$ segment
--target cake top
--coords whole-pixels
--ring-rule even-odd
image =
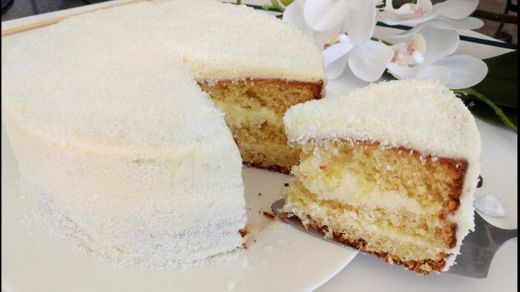
[[[2,103],[18,113],[24,125],[32,129],[39,129],[58,140],[64,138],[85,142],[115,146],[158,146],[182,142],[204,141],[210,137],[219,137],[224,130],[228,132],[221,114],[212,104],[206,94],[199,89],[194,79],[210,80],[252,78],[276,78],[312,80],[323,78],[323,67],[318,49],[299,32],[273,17],[246,7],[199,0],[195,1],[161,1],[145,2],[104,9],[67,19],[58,24],[30,32],[11,50],[3,67]]]
[[[377,141],[384,147],[403,146],[430,155],[451,158],[464,158],[473,162],[478,162],[480,150],[480,137],[474,118],[462,102],[447,88],[432,80],[403,80],[383,82],[356,89],[345,95],[329,96],[321,100],[311,101],[294,106],[287,111],[284,118],[285,126],[289,141],[303,144],[310,140],[332,139]]]
[[[204,143],[218,139],[231,139],[231,134],[225,124],[222,113],[215,108],[207,95],[201,91],[183,64],[169,52],[158,46],[151,45],[145,48],[146,42],[139,39],[137,35],[128,34],[126,41],[116,42],[109,30],[76,31],[67,25],[51,27],[47,33],[35,33],[29,38],[23,39],[19,47],[12,51],[4,68],[2,98],[4,114],[11,114],[25,128],[55,142],[89,149],[102,146],[117,147],[119,152],[122,148],[135,147],[143,149],[183,144]],[[71,36],[75,34],[87,34],[96,41],[79,38],[57,38],[59,34]],[[132,47],[126,42],[133,42]]]

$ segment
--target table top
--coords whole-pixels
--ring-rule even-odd
[[[375,257],[360,253],[354,260],[335,276],[317,290],[321,292],[344,291],[398,291],[402,292],[409,291],[489,291],[493,290],[504,291],[517,291],[517,259],[518,253],[517,238],[504,244],[494,257],[488,278],[484,279],[476,279],[447,274],[425,276],[418,276],[405,270],[400,266],[393,266],[383,263]],[[471,51],[476,57],[485,58],[501,54],[509,50],[485,45],[462,41],[458,51],[463,52]],[[517,135],[500,127],[492,125],[486,125],[497,129],[495,130],[517,144]],[[16,26],[27,22],[29,18],[22,18],[1,23],[3,29]],[[486,39],[492,38],[470,31],[466,31],[461,34]],[[380,35],[391,32],[388,28],[378,27],[375,34]],[[498,222],[491,222],[506,228],[517,228],[516,223],[502,224]],[[31,16],[30,19],[47,19],[48,14]],[[261,4],[270,2],[259,0],[257,1],[241,1],[250,4]],[[112,1],[96,4],[101,6],[108,5]],[[60,12],[54,12],[50,14],[59,16]]]

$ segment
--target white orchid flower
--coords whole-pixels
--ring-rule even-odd
[[[387,66],[394,54],[394,50],[390,47],[380,42],[369,40],[359,45],[354,44],[349,36],[340,35],[337,43],[334,44],[324,50],[323,55],[325,63],[327,78],[334,79],[340,76],[348,65],[351,71],[355,76],[364,81],[370,82],[378,80],[385,71]]]
[[[389,25],[407,25],[414,26],[426,23],[431,26],[438,28],[449,29],[476,29],[483,26],[483,22],[479,18],[469,17],[475,10],[479,4],[479,0],[447,0],[443,2],[432,5],[431,0],[419,0],[415,3],[408,3],[403,5],[398,9],[393,8],[392,0],[387,0],[384,10],[378,13],[377,20],[383,22]]]
[[[375,2],[364,0],[296,0],[284,10],[283,20],[311,36],[322,49],[333,40],[337,40],[337,42],[327,47],[323,52],[327,75],[328,79],[334,79],[340,76],[348,65],[353,74],[364,81],[374,81],[380,78],[393,54],[393,50],[382,43],[370,40],[376,23],[375,16],[376,12]],[[346,31],[348,36],[343,35]]]
[[[389,72],[398,79],[407,79],[411,78],[420,79],[434,79],[438,80],[449,88],[454,89],[468,88],[482,81],[487,74],[488,69],[486,64],[481,60],[472,56],[464,55],[451,55],[457,48],[459,44],[458,31],[442,29],[426,26],[419,33],[412,36],[404,43],[399,43],[393,46],[394,52],[393,56],[390,62],[387,66]]]
[[[321,49],[329,42],[340,34],[347,33],[354,44],[360,44],[369,40],[373,32],[375,25],[375,19],[376,11],[374,2],[365,0],[294,0],[285,10],[283,16],[283,21],[294,26],[313,38]]]

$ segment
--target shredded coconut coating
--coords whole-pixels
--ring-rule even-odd
[[[480,150],[480,137],[473,117],[460,99],[456,98],[452,91],[434,81],[403,80],[383,82],[352,90],[348,95],[328,96],[322,100],[311,101],[294,106],[288,110],[284,118],[285,125],[288,138],[291,142],[304,143],[310,139],[348,139],[378,141],[385,147],[402,146],[419,151],[424,154],[449,158],[473,158],[478,157]]]
[[[460,207],[451,219],[457,223],[456,247],[445,252],[452,255],[447,259],[446,270],[453,264],[465,236],[474,227],[473,218],[473,200],[479,174],[481,145],[480,136],[473,116],[460,99],[455,96],[452,91],[433,80],[401,80],[383,82],[356,89],[345,95],[328,96],[321,100],[311,101],[293,106],[286,113],[284,117],[285,129],[289,142],[303,144],[313,141],[328,140],[342,140],[351,141],[362,140],[380,142],[382,150],[388,147],[403,147],[419,151],[421,155],[465,160],[469,163],[460,198]]]
[[[2,88],[3,116],[23,177],[38,188],[53,210],[61,211],[59,222],[68,230],[68,238],[78,238],[85,247],[119,263],[137,263],[152,267],[196,261],[238,247],[244,242],[237,231],[245,225],[245,208],[240,155],[221,113],[198,87],[195,80],[217,81],[223,79],[263,78],[306,81],[324,80],[324,72],[319,50],[301,33],[273,17],[246,7],[199,0],[195,1],[154,1],[109,8],[67,19],[58,24],[28,33],[17,44],[3,65]]]
[[[272,78],[304,80],[321,80],[325,77],[319,51],[304,35],[273,17],[242,6],[197,0],[193,1],[154,1],[109,8],[67,19],[58,24],[29,33],[12,52],[5,65],[8,72],[2,79],[7,86],[2,91],[3,100],[11,101],[13,107],[24,114],[26,122],[43,127],[54,136],[76,137],[84,145],[86,141],[114,145],[161,145],[189,140],[201,140],[213,130],[203,126],[211,123],[213,108],[201,105],[210,101],[203,99],[193,100],[196,86],[194,80],[211,80],[253,78]],[[177,120],[192,120],[182,127],[176,127]],[[24,60],[15,66],[8,66],[10,60]],[[162,104],[152,108],[149,104]]]

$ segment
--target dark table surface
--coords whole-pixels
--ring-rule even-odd
[[[60,10],[81,6],[96,3],[107,1],[108,0],[2,0],[2,21],[14,19],[28,16],[50,12]],[[6,4],[10,2],[10,4]]]

